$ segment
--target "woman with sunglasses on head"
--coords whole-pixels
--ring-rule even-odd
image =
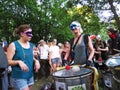
[[[23,24],[25,25],[20,25],[15,31],[15,35],[19,36],[19,39],[11,43],[8,48],[7,55],[9,65],[12,66],[11,79],[12,77],[12,83],[15,89],[16,90],[31,90],[32,86],[34,83],[34,76],[33,78],[34,72],[34,68],[36,72],[39,70],[40,66],[39,62],[35,59],[34,61],[34,57],[33,50],[35,46],[31,43],[30,44],[30,40],[31,40],[33,36],[31,27],[29,25]]]
[[[71,44],[71,49],[72,55],[71,53],[72,56],[71,57],[73,58],[74,64],[81,64],[79,65],[85,64],[89,66],[93,66],[93,64],[92,59],[94,55],[94,51],[93,47],[92,42],[89,36],[88,35],[88,39],[87,37],[88,41],[87,46],[86,44],[85,46],[84,38],[84,34],[82,34],[83,32],[81,25],[78,21],[74,21],[70,24],[70,28],[72,32],[74,35],[74,37]],[[87,55],[88,52],[86,52],[86,46],[89,48],[87,48],[88,50],[87,51],[89,51],[89,55],[88,53]]]

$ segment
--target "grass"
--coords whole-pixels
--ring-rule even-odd
[[[45,83],[49,82],[52,83],[53,81],[53,80],[52,76],[50,76],[47,78],[43,77],[40,79],[35,80],[35,84],[33,85],[32,90],[41,90],[41,89]]]

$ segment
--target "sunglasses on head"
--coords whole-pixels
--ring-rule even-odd
[[[73,30],[77,29],[78,26],[76,24],[72,24],[70,27],[71,30]]]
[[[32,31],[28,31],[23,33],[30,37],[33,37]]]

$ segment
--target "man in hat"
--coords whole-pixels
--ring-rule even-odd
[[[50,67],[48,58],[49,52],[49,47],[44,40],[40,40],[39,43],[38,47],[40,54],[39,55],[41,67],[39,73],[39,78],[43,77],[44,76],[47,78],[50,74]]]

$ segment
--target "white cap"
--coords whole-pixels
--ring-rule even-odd
[[[43,39],[38,42],[38,43],[45,42]]]
[[[102,36],[98,35],[97,34],[96,39],[101,39],[101,37]]]
[[[58,43],[58,46],[62,47],[60,46],[64,45],[62,43]]]
[[[81,24],[77,21],[73,21],[70,25],[71,30],[75,29],[76,27],[80,27],[80,31],[82,34],[83,31],[81,27]]]
[[[70,26],[75,25],[78,27],[81,27],[81,24],[77,21],[73,21],[70,25]]]

